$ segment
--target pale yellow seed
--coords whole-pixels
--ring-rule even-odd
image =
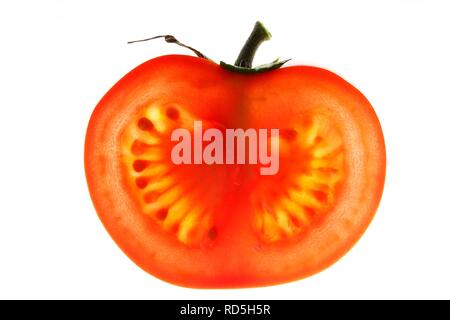
[[[319,130],[319,126],[318,121],[317,121],[313,119],[313,121],[310,127],[307,128],[304,132],[304,143],[306,147],[308,147],[312,146],[315,141],[317,136],[318,136]]]
[[[330,139],[325,142],[320,144],[316,146],[312,152],[313,156],[316,158],[322,158],[327,156],[331,154],[341,147],[341,142],[339,139],[335,138],[334,139],[330,137]]]
[[[157,191],[161,192],[168,189],[169,188],[174,185],[175,185],[176,181],[175,177],[173,175],[170,175],[163,177],[160,179],[154,181],[150,180],[150,182],[145,190],[152,191]]]
[[[307,214],[303,207],[289,198],[283,197],[285,198],[282,198],[280,203],[288,212],[290,214],[305,225],[309,225],[310,222]]]
[[[167,120],[165,117],[163,112],[162,112],[161,108],[157,107],[152,107],[147,110],[146,115],[148,119],[152,122],[156,130],[161,133],[165,133],[168,129]]]
[[[162,149],[158,148],[151,147],[143,154],[141,158],[144,160],[151,161],[151,162],[160,161],[164,159],[164,153]]]
[[[272,215],[266,212],[264,212],[262,218],[263,216],[263,235],[266,240],[270,242],[276,241],[277,240],[281,238],[280,229],[277,222],[276,221]]]
[[[280,228],[286,235],[291,236],[293,235],[295,231],[288,214],[283,210],[281,208],[277,208],[275,211],[276,220],[278,225]]]
[[[198,207],[195,207],[194,209],[189,212],[181,222],[180,225],[177,236],[179,240],[185,243],[189,242],[189,237],[191,230],[192,230],[197,227],[198,224],[203,210]]]
[[[322,189],[326,189],[330,181],[326,179],[319,181],[315,176],[311,175],[301,175],[294,180],[296,185],[302,188],[303,189],[311,190]]]
[[[162,177],[167,174],[170,170],[170,168],[168,165],[164,164],[153,164],[155,165],[151,165],[144,170],[145,174],[149,176],[153,176]]]
[[[336,172],[325,173],[319,170],[313,170],[311,174],[311,175],[304,176],[313,179],[313,181],[315,181],[320,184],[328,185],[332,187],[333,186],[340,180],[340,174]]]
[[[169,208],[167,217],[166,218],[163,223],[163,228],[167,230],[171,229],[173,227],[177,224],[181,222],[181,221],[188,212],[189,208],[190,208],[191,204],[187,198],[181,198]]]
[[[172,205],[176,201],[185,193],[184,189],[179,186],[174,186],[162,194],[158,199],[158,203],[163,207],[168,207]]]
[[[302,206],[305,206],[314,208],[318,208],[322,207],[322,205],[313,195],[308,192],[304,191],[300,191],[293,189],[289,190],[289,194],[291,198]]]

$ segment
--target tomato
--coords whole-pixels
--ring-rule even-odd
[[[203,57],[168,55],[149,60],[131,71],[110,89],[95,108],[88,126],[85,145],[85,168],[90,194],[99,217],[118,246],[141,268],[160,279],[183,286],[202,288],[226,288],[264,286],[296,280],[312,275],[331,265],[347,252],[361,236],[374,216],[382,194],[385,174],[385,145],[379,121],[369,101],[354,87],[334,73],[320,68],[305,66],[251,68],[251,60],[261,40],[254,32],[244,48],[236,67],[217,64]],[[271,150],[278,148],[279,165],[275,174],[261,175],[262,163],[173,163],[172,152],[177,142],[172,137],[173,130],[181,128],[194,133],[194,121],[202,121],[203,129],[214,128],[223,133],[228,129],[277,129],[278,135],[268,143]],[[203,151],[207,144],[204,139],[199,146]],[[264,31],[258,23],[254,30]]]

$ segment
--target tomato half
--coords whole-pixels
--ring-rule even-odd
[[[332,72],[314,67],[294,66],[253,74],[233,72],[203,58],[179,55],[167,55],[147,61],[123,77],[102,99],[93,112],[87,131],[85,147],[85,168],[90,193],[98,215],[115,242],[141,268],[165,281],[184,286],[202,288],[224,288],[262,286],[286,282],[312,275],[332,264],[354,245],[367,227],[374,215],[381,197],[385,174],[385,146],[379,121],[368,100],[354,87]],[[273,175],[260,175],[261,164],[174,164],[170,156],[175,143],[170,137],[174,129],[183,128],[193,133],[193,122],[201,119],[204,128],[216,128],[222,132],[227,128],[279,128],[279,171]]]

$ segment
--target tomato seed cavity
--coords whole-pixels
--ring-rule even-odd
[[[217,236],[217,228],[215,227],[211,227],[213,228],[210,228],[207,235],[210,240],[214,240]]]
[[[296,130],[291,128],[292,129],[284,129],[280,130],[280,136],[285,139],[289,141],[290,141],[294,140],[297,136],[297,132]]]
[[[165,220],[167,216],[168,213],[168,209],[167,208],[163,208],[159,210],[156,213],[156,218],[160,220]]]
[[[167,108],[166,113],[167,117],[173,120],[177,120],[179,117],[179,112],[176,108],[172,107],[168,107],[170,108]]]
[[[138,177],[135,182],[137,187],[141,189],[142,189],[146,188],[149,182],[149,178],[147,177]]]
[[[328,200],[328,194],[326,192],[317,190],[318,191],[313,191],[313,195],[314,195],[316,199],[323,203],[323,202],[327,202]]]
[[[144,195],[144,201],[147,203],[152,203],[156,202],[156,201],[160,195],[159,193],[155,192],[149,192]]]
[[[133,167],[136,172],[140,172],[144,170],[149,164],[149,162],[145,160],[135,160],[133,164]]]
[[[143,130],[144,131],[151,131],[154,127],[153,123],[148,119],[146,118],[141,118],[140,120],[139,118],[138,125],[139,129]]]

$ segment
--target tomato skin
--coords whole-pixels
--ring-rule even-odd
[[[160,279],[182,286],[201,288],[228,288],[272,285],[306,277],[320,271],[334,263],[351,248],[364,232],[374,215],[383,191],[386,159],[384,140],[378,119],[368,100],[355,88],[338,76],[328,71],[312,67],[294,66],[254,75],[232,73],[207,60],[188,56],[168,55],[147,61],[126,75],[103,97],[93,112],[87,131],[85,146],[85,170],[90,193],[97,212],[104,226],[121,249],[141,268]],[[191,111],[203,119],[219,121],[229,128],[239,126],[244,108],[247,125],[257,127],[276,126],[310,111],[319,110],[342,122],[342,131],[348,139],[345,146],[350,158],[347,170],[350,174],[338,195],[337,205],[322,223],[295,244],[280,243],[261,246],[258,240],[248,229],[248,224],[235,216],[227,224],[236,226],[225,228],[213,247],[184,247],[171,234],[160,231],[159,226],[142,214],[133,197],[120,161],[120,136],[133,115],[149,100],[164,99],[169,100],[174,98],[180,103],[189,105]],[[248,212],[246,194],[233,194],[233,201],[224,200],[228,211]]]

